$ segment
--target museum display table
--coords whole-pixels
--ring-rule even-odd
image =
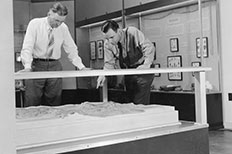
[[[116,127],[105,127],[110,129],[108,131],[95,134],[91,134],[92,131],[100,120],[92,121],[92,123],[86,122],[85,126],[81,129],[90,134],[82,136],[79,134],[78,125],[71,120],[75,119],[64,120],[60,119],[54,123],[51,121],[42,120],[38,123],[42,125],[36,125],[36,121],[16,121],[16,128],[18,136],[16,136],[17,150],[18,153],[75,153],[76,150],[78,154],[82,152],[85,153],[129,153],[128,149],[124,148],[129,147],[133,148],[138,147],[137,152],[149,154],[156,152],[164,154],[168,154],[173,153],[180,154],[188,152],[199,153],[203,151],[204,154],[208,154],[208,131],[206,103],[205,76],[206,71],[210,71],[210,68],[199,67],[199,68],[150,69],[142,70],[133,69],[121,70],[97,70],[75,71],[38,72],[18,73],[15,74],[15,79],[37,79],[41,78],[68,77],[84,77],[104,75],[106,76],[121,75],[146,74],[159,73],[182,72],[195,72],[195,107],[196,123],[182,122],[176,119],[177,116],[174,110],[170,111],[169,118],[166,119],[169,122],[161,124],[156,122],[162,121],[162,118],[165,118],[165,111],[158,117],[156,113],[157,119],[153,120],[153,115],[146,123],[140,122],[133,124],[140,125],[139,127],[133,127],[125,129],[120,129],[122,127],[117,127],[119,130],[114,130]],[[108,102],[108,95],[107,84],[104,84],[103,89],[103,102]],[[97,132],[101,131],[102,128],[105,128],[103,122],[100,127],[96,127]],[[131,120],[136,119],[136,115],[131,116]],[[164,148],[169,144],[171,148]],[[45,134],[49,135],[47,139],[44,135]],[[110,152],[101,152],[102,150],[105,151],[105,150]],[[39,138],[41,142],[36,142]],[[26,136],[24,140],[22,136]],[[112,120],[112,122],[117,121],[117,120]],[[119,120],[117,122],[124,122]],[[145,151],[141,149],[148,149]],[[141,141],[142,145],[139,146]],[[145,119],[139,119],[142,121]],[[107,146],[113,146],[110,148]]]

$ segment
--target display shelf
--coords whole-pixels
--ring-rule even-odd
[[[182,72],[201,72],[210,71],[211,69],[212,68],[203,67],[199,67],[197,68],[169,68],[145,69],[131,69],[103,70],[92,70],[72,71],[52,71],[46,72],[19,72],[15,73],[15,79],[30,79],[49,78],[60,77],[60,78],[79,77],[88,77],[104,75],[106,76],[123,75],[145,74],[163,73]]]

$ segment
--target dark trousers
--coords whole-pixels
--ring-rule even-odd
[[[127,93],[131,102],[132,100],[134,104],[143,104],[147,105],[150,104],[150,90],[151,86],[154,76],[153,74],[147,74],[143,75],[133,75],[125,76],[125,84]]]
[[[62,80],[61,78],[49,78],[47,79],[35,79],[25,80],[25,101],[24,105],[25,107],[32,106],[45,105],[52,106],[56,106],[61,104]],[[61,63],[57,60],[58,61],[46,61],[34,60],[32,63],[32,71],[36,72],[39,71],[61,71],[62,69]],[[42,77],[42,72],[41,75]]]

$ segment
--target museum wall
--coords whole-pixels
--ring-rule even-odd
[[[76,14],[76,21],[80,21],[91,18],[96,17],[114,12],[119,11],[122,9],[122,0],[94,0],[96,1],[90,0],[76,0],[76,9],[77,7]],[[129,0],[125,0],[125,8],[129,8],[135,6],[146,3],[155,1],[157,0],[132,0],[134,1]],[[93,8],[95,9],[90,9]],[[87,10],[89,11],[86,11]]]
[[[219,83],[220,77],[220,54],[218,50],[217,40],[216,9],[216,2],[208,2],[203,5],[202,13],[203,25],[203,37],[207,39],[207,48],[206,46],[207,53],[203,59],[203,62],[201,62],[201,58],[197,55],[197,40],[200,36],[200,25],[198,7],[197,5],[156,13],[142,14],[140,18],[136,15],[127,17],[127,26],[134,26],[140,28],[144,33],[151,41],[155,43],[156,47],[156,58],[154,64],[158,65],[162,68],[171,67],[168,64],[168,57],[173,56],[181,56],[181,67],[192,67],[193,63],[197,62],[202,64],[207,67],[211,67],[213,71],[207,72],[206,79],[213,87],[212,91],[222,91]],[[185,73],[181,76],[173,77],[166,74],[157,75],[154,79],[153,84],[153,89],[159,89],[160,86],[165,85],[180,85],[185,90],[191,90],[191,84],[194,82],[192,73]],[[103,36],[100,30],[100,24],[95,26],[85,27],[79,29],[84,29],[89,31],[89,42],[87,43],[94,42],[97,44],[100,40],[103,40]],[[103,65],[103,59],[99,58],[96,52],[96,58],[90,60],[90,65],[92,68],[101,69]],[[173,38],[178,40],[178,50],[171,50],[170,45],[170,39],[174,39]],[[92,87],[95,87],[96,81],[92,80]],[[90,51],[87,52],[90,54]]]

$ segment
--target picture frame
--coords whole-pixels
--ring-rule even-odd
[[[21,53],[19,52],[15,52],[15,62],[19,62],[20,64],[21,60]]]
[[[154,68],[160,68],[160,64],[159,63],[155,63],[154,66]],[[155,73],[154,76],[156,77],[160,77],[161,75],[161,73]]]
[[[91,60],[95,60],[96,58],[96,41],[91,41],[90,44],[90,58]]]
[[[98,59],[104,59],[104,41],[102,40],[98,40],[97,43],[97,53]]]
[[[203,57],[206,58],[209,56],[208,53],[209,55],[208,51],[209,53],[208,48],[208,38],[207,37],[203,37],[202,39],[203,45]],[[198,38],[200,37],[196,38],[196,56],[197,58],[201,58],[200,45],[200,38]]]
[[[168,56],[167,58],[167,62],[168,68],[177,68],[182,67],[182,57],[179,55],[175,56]],[[175,72],[171,73],[168,73],[168,80],[173,81],[181,81],[183,77],[183,76],[182,72]]]
[[[155,50],[154,56],[154,60],[156,60],[156,54],[157,50],[156,46],[156,42],[152,42],[154,46]]]
[[[173,52],[178,52],[179,50],[179,45],[178,38],[170,38],[170,51]]]
[[[191,63],[191,66],[194,67],[200,67],[201,66],[201,62],[199,61],[195,61]],[[194,72],[192,72],[192,76],[194,76]]]

